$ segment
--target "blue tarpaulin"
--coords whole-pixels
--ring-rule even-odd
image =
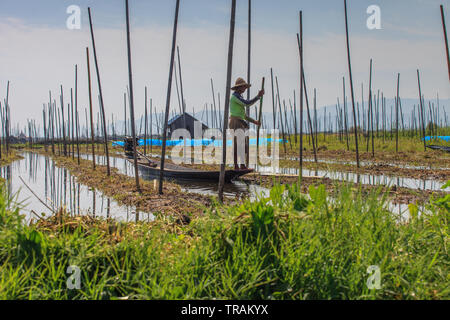
[[[222,146],[222,140],[195,139],[187,139],[186,142],[187,146],[207,146],[212,144],[216,147]],[[162,146],[162,140],[158,139],[148,139],[144,141],[144,139],[140,139],[138,142],[138,146],[144,146],[144,144],[156,146]],[[184,145],[183,140],[167,140],[165,145],[169,146]],[[259,145],[266,145],[272,142],[272,138],[259,138]],[[116,141],[111,144],[114,146],[124,146],[124,141]],[[249,139],[250,145],[256,145],[257,139]],[[232,146],[232,140],[227,140],[227,146]],[[283,143],[283,139],[278,139],[278,143]],[[286,144],[287,140],[284,141]]]
[[[450,136],[427,136],[424,138],[421,139],[424,140],[425,138],[425,141],[438,140],[438,139],[446,142],[450,142]]]

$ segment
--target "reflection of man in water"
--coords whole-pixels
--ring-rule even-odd
[[[239,129],[248,130],[249,126],[247,122],[248,121],[256,125],[260,125],[260,122],[251,118],[246,115],[246,108],[247,108],[258,102],[265,93],[265,91],[261,90],[256,97],[251,100],[245,100],[242,95],[251,85],[246,83],[245,79],[239,78],[236,81],[235,86],[231,88],[234,92],[231,97],[230,102],[230,115],[229,128],[235,130]],[[248,140],[246,138],[245,147],[245,152],[244,159],[242,159],[242,155],[239,155],[240,161],[239,160],[240,169],[247,169],[245,164],[245,160],[249,152]],[[235,136],[233,141],[234,151],[234,166],[235,170],[239,170],[238,162],[237,145],[237,137]]]

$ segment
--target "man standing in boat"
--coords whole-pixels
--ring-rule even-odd
[[[230,115],[229,128],[235,130],[241,129],[247,131],[249,128],[248,121],[256,125],[260,125],[259,121],[253,119],[247,115],[246,108],[248,108],[260,100],[265,93],[265,91],[261,90],[256,97],[251,100],[245,100],[242,95],[251,85],[247,83],[244,79],[238,78],[235,83],[235,86],[230,89],[234,91],[230,100]],[[245,154],[243,160],[240,154],[240,169],[238,165],[237,142],[236,134],[234,136],[233,142],[234,150],[234,166],[235,170],[246,170],[245,160],[249,152],[249,146],[248,139],[245,139]]]

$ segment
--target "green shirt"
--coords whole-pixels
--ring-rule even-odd
[[[247,100],[243,99],[241,95],[236,92],[234,92],[231,97],[230,102],[230,116],[236,117],[245,120],[247,119],[245,107],[249,107],[255,103],[260,99],[259,97],[255,97],[255,98],[251,100]]]

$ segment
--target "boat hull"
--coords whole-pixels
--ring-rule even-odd
[[[187,168],[170,164],[166,164],[164,171],[164,178],[171,180],[202,181],[219,182],[220,175],[220,171],[206,171]],[[143,178],[148,180],[158,178],[160,177],[160,166],[152,167],[147,164],[143,162],[139,161],[138,164],[138,169],[139,173]],[[225,170],[225,182],[229,183],[237,178],[247,174],[253,172],[253,169],[248,169],[244,170]],[[132,158],[127,160],[133,163]]]

